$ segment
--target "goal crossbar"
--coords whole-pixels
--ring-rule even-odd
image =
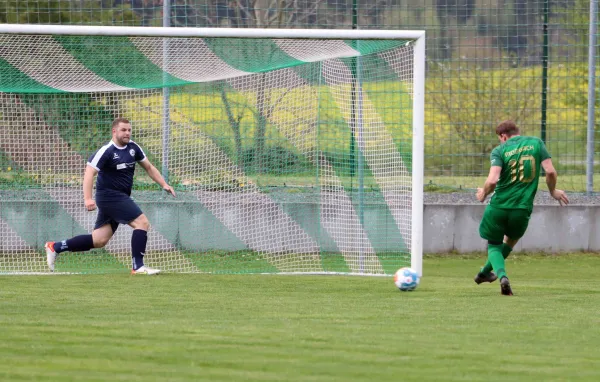
[[[356,30],[322,29],[283,29],[239,28],[194,28],[188,27],[168,28],[162,27],[94,26],[58,25],[10,24],[0,24],[0,33],[44,35],[69,35],[92,36],[169,37],[177,38],[192,37],[241,38],[254,39],[258,38],[299,39],[338,39],[375,40],[406,39],[417,40],[425,37],[425,31],[417,30]]]

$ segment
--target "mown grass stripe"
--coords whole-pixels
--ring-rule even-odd
[[[599,325],[600,284],[596,272],[600,257],[592,254],[570,254],[546,256],[520,255],[506,259],[515,297],[500,296],[498,284],[475,285],[471,278],[485,260],[484,253],[468,256],[429,256],[424,259],[425,276],[416,291],[408,293],[398,291],[389,277],[238,275],[160,275],[156,277],[132,277],[123,274],[111,275],[22,276],[0,277],[0,328],[0,377],[4,380],[100,381],[112,380],[195,381],[275,381],[292,380],[381,382],[411,381],[534,381],[599,381],[600,331],[589,329]],[[501,340],[490,346],[490,327]]]

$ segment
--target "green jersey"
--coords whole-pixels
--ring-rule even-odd
[[[502,167],[501,174],[490,203],[493,207],[508,209],[526,209],[530,211],[533,209],[533,202],[538,188],[541,166],[541,162],[551,157],[550,156],[542,140],[536,137],[522,136],[514,136],[494,149],[491,154],[491,166],[497,166]]]

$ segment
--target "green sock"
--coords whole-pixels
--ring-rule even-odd
[[[502,255],[504,259],[505,259],[509,256],[513,249],[505,243],[503,243],[502,246]]]
[[[504,258],[502,252],[502,245],[496,245],[488,244],[488,260],[492,265],[495,272],[500,279],[506,276],[505,264]]]
[[[509,256],[513,249],[505,243],[503,243],[502,246],[502,255],[505,260],[508,256]],[[480,273],[485,274],[487,274],[491,272],[493,268],[491,263],[488,259],[486,263],[482,268],[481,267]]]

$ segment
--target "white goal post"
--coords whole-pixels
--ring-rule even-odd
[[[95,215],[84,212],[81,194],[81,176],[88,156],[111,138],[107,123],[113,116],[131,119],[134,138],[182,196],[175,201],[167,198],[142,176],[132,194],[153,225],[148,242],[148,263],[173,272],[258,273],[332,273],[391,276],[395,267],[409,266],[423,275],[423,219],[425,32],[413,30],[347,30],[128,27],[0,24],[0,163],[3,185],[0,189],[0,273],[45,272],[43,241],[65,239],[92,230]],[[96,254],[63,254],[56,267],[66,272],[105,272],[124,269],[129,262],[129,227],[118,229],[113,242]],[[50,216],[53,227],[43,224]],[[52,150],[42,149],[52,141]]]

